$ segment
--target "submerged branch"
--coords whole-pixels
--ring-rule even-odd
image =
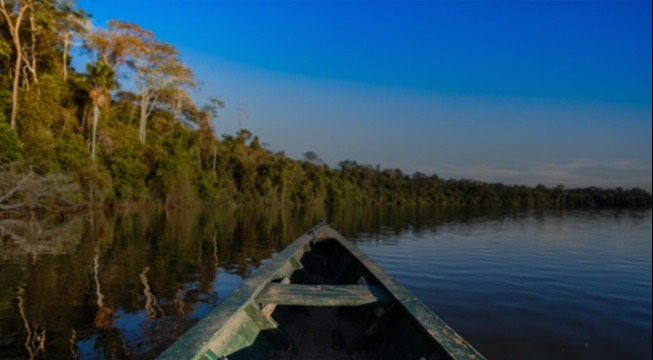
[[[0,212],[7,212],[31,209],[58,207],[79,207],[84,205],[79,184],[69,176],[62,174],[51,174],[39,175],[31,166],[27,166],[23,162],[18,161],[7,164],[0,165]]]

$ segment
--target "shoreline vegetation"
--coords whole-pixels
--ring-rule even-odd
[[[156,38],[153,33],[135,24],[114,20],[105,28],[92,27],[89,15],[72,0],[0,0],[0,213],[98,207],[154,207],[265,205],[400,205],[475,206],[521,208],[544,207],[567,208],[651,208],[651,194],[643,189],[605,189],[594,187],[570,189],[540,185],[533,187],[466,180],[442,179],[436,175],[404,174],[398,169],[384,169],[344,159],[335,169],[325,165],[313,151],[306,151],[304,160],[292,160],[282,152],[271,152],[247,129],[217,139],[214,127],[224,103],[215,97],[203,105],[195,104],[190,95],[199,82],[191,69],[184,65],[176,48]],[[84,73],[71,67],[71,47],[83,47],[90,60]],[[120,89],[119,79],[132,90]]]

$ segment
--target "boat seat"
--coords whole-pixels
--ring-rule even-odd
[[[378,303],[390,303],[392,300],[381,287],[377,286],[359,285],[315,285],[295,284],[269,283],[257,297],[258,303],[263,304],[289,305],[300,306],[357,306]]]

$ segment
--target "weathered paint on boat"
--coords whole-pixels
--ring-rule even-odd
[[[326,224],[309,230],[250,277],[236,291],[160,355],[158,359],[269,359],[313,358],[318,353],[322,358],[365,359],[375,358],[430,359],[484,359],[479,353],[419,300],[340,234]]]

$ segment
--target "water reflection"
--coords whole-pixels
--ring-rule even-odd
[[[232,289],[274,252],[284,248],[288,242],[317,221],[318,211],[276,210],[241,210],[159,212],[66,214],[39,218],[0,219],[0,344],[3,358],[95,358],[152,357],[206,313],[223,295],[218,293],[220,273],[235,275],[238,280],[230,282]]]
[[[299,208],[243,209],[186,209],[182,211],[96,212],[81,214],[64,214],[16,219],[0,219],[0,353],[3,359],[42,358],[152,358],[206,314],[267,259],[325,216],[346,236],[355,241],[380,242],[385,246],[396,246],[407,230],[418,240],[422,235],[431,238],[445,225],[449,228],[470,228],[469,224],[518,222],[526,218],[538,220],[564,216],[561,212],[524,213],[473,209],[409,208],[362,207],[343,209]],[[638,212],[611,212],[584,216],[607,216],[625,222],[646,216]]]

